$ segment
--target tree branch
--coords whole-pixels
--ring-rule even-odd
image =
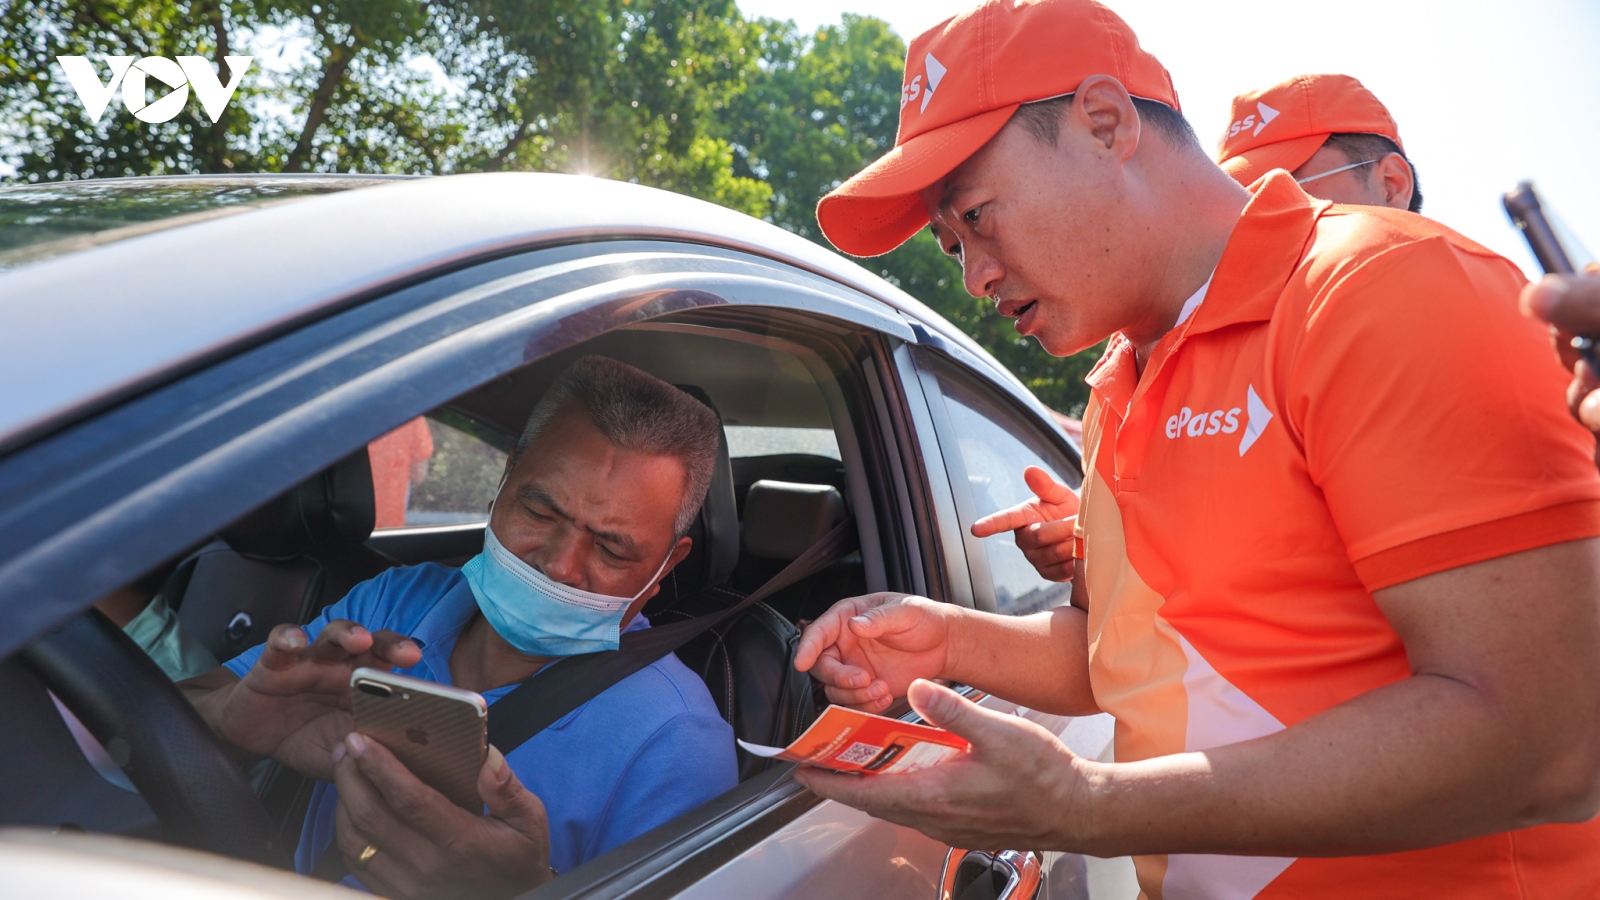
[[[283,172],[302,172],[309,161],[315,133],[323,122],[335,91],[342,81],[345,73],[359,49],[359,43],[354,41],[350,47],[332,40],[330,54],[318,86],[312,97],[306,121],[295,146],[285,161]]]
[[[531,118],[525,115],[520,119],[517,129],[502,147],[484,166],[484,171],[492,172],[501,171],[504,167],[509,156],[522,141],[526,139],[531,123]]]
[[[208,172],[221,173],[229,171],[232,167],[227,148],[227,133],[229,125],[229,111],[225,109],[218,121],[210,125],[207,136],[204,165]],[[229,38],[223,12],[222,0],[213,0],[209,17],[215,37],[214,61],[221,79],[229,78],[232,74],[226,60],[230,52]]]

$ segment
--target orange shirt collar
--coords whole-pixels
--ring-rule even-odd
[[[1235,324],[1269,320],[1280,296],[1309,243],[1315,219],[1329,204],[1309,197],[1287,172],[1274,172],[1252,186],[1254,195],[1241,214],[1210,283],[1206,299],[1188,320],[1168,333],[1157,346],[1146,369],[1159,367],[1156,363],[1175,347],[1179,338],[1211,331]],[[1113,410],[1126,410],[1140,382],[1133,344],[1119,333],[1111,337],[1107,350],[1085,380]]]
[[[1270,320],[1279,298],[1310,243],[1315,219],[1331,203],[1316,200],[1305,193],[1287,172],[1276,171],[1254,184],[1254,196],[1244,209],[1225,248],[1204,303],[1191,318],[1190,334],[1197,334],[1240,323]]]

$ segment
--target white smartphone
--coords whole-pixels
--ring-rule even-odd
[[[487,704],[478,693],[366,667],[352,672],[350,698],[356,731],[383,744],[411,773],[461,807],[481,816],[484,807],[476,786],[487,753]]]

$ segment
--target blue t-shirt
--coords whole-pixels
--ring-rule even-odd
[[[705,684],[671,653],[577,708],[506,755],[519,780],[547,807],[551,845],[551,865],[562,873],[663,823],[735,786],[738,777],[732,730],[720,716]],[[391,569],[356,587],[304,628],[311,640],[333,619],[348,619],[374,632],[385,629],[415,638],[423,645],[421,663],[400,673],[450,685],[449,657],[463,628],[479,611],[474,597],[460,570],[431,564]],[[336,789],[329,783],[316,784],[296,854],[296,870],[308,875],[335,836]],[[262,652],[258,645],[224,664],[242,678]],[[482,693],[490,704],[513,689],[513,685]],[[649,627],[643,616],[636,616],[626,631]]]

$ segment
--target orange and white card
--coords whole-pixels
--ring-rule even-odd
[[[752,754],[803,763],[842,772],[862,775],[912,772],[944,762],[970,748],[968,741],[948,731],[930,726],[910,723],[836,706],[829,706],[807,730],[786,748],[757,745],[740,740],[739,745]]]

